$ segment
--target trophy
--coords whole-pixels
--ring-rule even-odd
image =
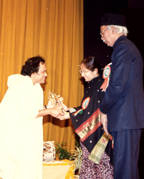
[[[62,108],[61,103],[63,100],[63,99],[60,95],[56,95],[56,94],[50,91],[49,92],[48,98],[49,100],[49,105],[51,105],[53,107],[58,107]]]

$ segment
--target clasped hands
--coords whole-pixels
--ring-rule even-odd
[[[51,109],[51,114],[52,116],[61,120],[69,119],[70,117],[69,112],[65,112],[69,110],[69,108],[64,104],[63,103],[63,98],[62,97],[58,99],[57,102],[58,102],[56,106],[54,103],[53,104],[51,100],[49,100],[47,104],[47,108]]]

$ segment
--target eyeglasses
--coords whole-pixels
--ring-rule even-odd
[[[108,28],[106,29],[105,30],[100,32],[100,34],[102,37],[104,33],[108,30],[110,30]]]
[[[82,76],[83,72],[85,74],[91,71],[85,71],[79,70],[79,72]]]

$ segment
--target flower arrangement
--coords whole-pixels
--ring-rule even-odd
[[[56,143],[56,148],[55,146],[56,150],[56,154],[57,153],[60,160],[69,159],[67,160],[73,161],[75,165],[74,172],[78,171],[79,174],[80,172],[82,160],[82,150],[80,146],[75,146],[75,149],[73,150],[70,151],[72,152],[68,152],[66,148],[66,143],[62,143],[64,142],[60,143],[62,144]]]

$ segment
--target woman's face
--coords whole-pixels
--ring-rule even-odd
[[[97,67],[94,71],[92,71],[86,68],[85,64],[83,62],[80,66],[81,70],[80,69],[81,76],[86,80],[84,81],[88,81],[87,82],[92,80],[94,78],[98,76],[99,76]]]

